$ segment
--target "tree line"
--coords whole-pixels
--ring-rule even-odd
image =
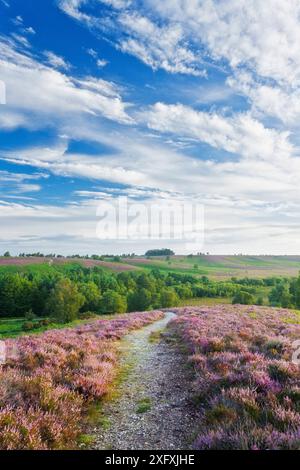
[[[66,266],[53,266],[43,265],[45,269],[36,268],[36,271],[0,272],[0,317],[20,317],[29,318],[33,315],[39,317],[50,317],[62,322],[68,322],[78,318],[82,318],[90,312],[97,314],[110,314],[173,307],[177,306],[181,299],[187,299],[195,297],[231,297],[241,290],[241,286],[235,282],[217,281],[210,280],[205,276],[199,278],[189,275],[174,273],[163,273],[155,269],[149,272],[133,271],[118,273],[109,272],[97,266],[91,268],[83,267],[79,263]],[[252,286],[242,286],[250,294],[256,289]]]

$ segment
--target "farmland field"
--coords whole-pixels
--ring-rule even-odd
[[[85,267],[92,267],[97,266],[110,270],[120,272],[129,270],[133,270],[136,268],[125,263],[109,261],[102,261],[98,260],[73,258],[72,259],[66,258],[51,258],[51,259],[43,257],[29,257],[25,258],[21,257],[0,257],[0,267],[6,267],[8,270],[10,266],[12,270],[25,268],[33,265],[40,266],[47,266],[66,267],[71,266],[74,264],[79,264]]]
[[[141,257],[130,259],[123,259],[127,264],[141,268],[148,269],[157,268],[163,270],[183,273],[184,272],[198,276],[207,275],[213,278],[225,279],[232,277],[251,277],[260,278],[272,276],[293,276],[297,275],[300,269],[300,256],[243,256],[241,255],[231,256],[211,255],[191,256],[171,256],[169,260],[164,257],[153,257],[149,259]]]
[[[244,277],[261,278],[273,276],[296,276],[300,270],[300,256],[248,256],[238,255],[232,256],[210,255],[195,255],[191,256],[175,255],[169,258],[165,257],[153,257],[149,258],[138,256],[127,258],[123,257],[116,261],[108,258],[103,261],[90,259],[79,258],[52,258],[32,257],[24,258],[14,257],[8,258],[0,257],[0,267],[6,267],[7,269],[18,270],[32,265],[41,266],[50,265],[66,267],[79,264],[85,267],[89,267],[98,266],[111,271],[120,272],[141,269],[145,270],[158,269],[167,272],[187,273],[196,276],[208,275],[212,278],[223,279],[234,277],[240,278]]]

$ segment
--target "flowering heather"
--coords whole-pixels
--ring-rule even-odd
[[[6,344],[9,358],[5,365],[0,366],[0,450],[16,449],[62,449],[75,447],[80,431],[80,424],[84,405],[90,400],[102,398],[115,377],[117,359],[116,342],[130,331],[144,326],[163,317],[162,311],[141,313],[133,313],[116,317],[110,320],[96,320],[78,327],[58,330],[50,330],[40,335],[22,337],[15,340],[7,340]]]
[[[218,305],[213,307],[194,307],[175,309],[179,316],[172,322],[173,327],[188,347],[191,354],[189,358],[195,369],[196,376],[195,387],[202,418],[199,424],[199,434],[195,443],[196,449],[300,449],[300,365],[292,363],[293,341],[300,339],[300,315],[287,310],[250,306],[240,306]]]

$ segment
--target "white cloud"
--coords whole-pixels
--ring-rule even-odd
[[[121,40],[119,46],[123,52],[129,53],[137,57],[155,70],[161,68],[171,73],[181,73],[194,75],[198,76],[205,75],[204,71],[199,70],[198,66],[199,61],[194,53],[185,46],[182,29],[179,25],[172,25],[159,27],[149,19],[136,13],[124,13],[119,16],[118,21],[127,37]]]
[[[298,126],[300,115],[300,88],[293,90],[287,90],[285,87],[275,86],[255,80],[251,74],[242,71],[227,79],[227,83],[236,91],[248,97],[251,103],[253,112],[261,117],[266,116],[274,117],[282,121],[285,125]]]
[[[59,69],[68,70],[72,67],[71,66],[68,62],[67,63],[63,57],[57,55],[51,51],[45,51],[44,54],[47,59],[49,65],[50,65],[55,68]]]
[[[0,39],[0,76],[6,86],[7,94],[7,105],[2,110],[0,119],[4,128],[10,128],[25,124],[29,129],[49,124],[54,125],[64,119],[73,119],[86,116],[103,116],[108,119],[127,124],[133,122],[126,111],[128,104],[123,102],[117,86],[113,83],[91,77],[77,79],[46,66],[40,63],[29,55],[18,51],[12,43]]]
[[[224,117],[215,113],[211,113],[196,111],[191,108],[179,104],[175,105],[167,105],[163,103],[156,103],[144,116],[147,122],[149,128],[162,132],[171,133],[178,137],[188,137],[208,144],[213,147],[237,154],[239,156],[250,158],[259,158],[263,160],[275,160],[288,158],[293,152],[293,148],[288,139],[288,133],[266,128],[259,121],[254,119],[248,114],[236,114],[231,117]]]
[[[24,196],[21,195],[24,193],[37,192],[41,190],[41,185],[33,182],[49,177],[48,175],[41,173],[32,174],[16,173],[0,170],[0,181],[1,185],[0,190],[0,197],[7,199],[8,198],[17,198],[28,199]]]
[[[26,29],[25,27],[23,31],[25,32],[25,33],[34,35],[36,34],[36,30],[35,32],[34,28],[30,27],[26,27]]]
[[[96,61],[98,67],[101,68],[105,67],[108,63],[109,62],[104,59],[97,59],[97,63]]]
[[[300,57],[298,51],[298,46],[300,39],[300,3],[296,0],[269,0],[265,2],[258,0],[193,0],[166,0],[162,2],[158,0],[147,0],[147,4],[164,18],[181,24],[186,36],[200,42],[206,46],[213,57],[217,59],[226,59],[233,68],[245,65],[264,77],[269,77],[281,83],[296,85],[300,83]]]
[[[112,33],[116,33],[115,43],[117,48],[136,57],[148,65],[154,70],[163,69],[170,73],[177,73],[188,74],[198,76],[205,76],[206,72],[199,57],[189,47],[188,42],[184,37],[182,29],[179,24],[167,24],[160,26],[147,17],[140,14],[134,10],[128,10],[125,8],[130,6],[132,2],[117,0],[99,0],[99,3],[104,3],[116,9],[118,13],[112,17],[106,16],[103,20],[100,16],[83,13],[82,8],[89,3],[84,0],[61,0],[58,5],[65,13],[78,20],[97,30],[104,30],[107,34]]]
[[[19,15],[15,17],[12,21],[14,24],[18,26],[23,24],[23,20],[22,16]]]
[[[58,4],[61,9],[67,14],[77,20],[86,22],[85,21],[89,22],[90,18],[89,15],[83,14],[80,10],[81,6],[83,6],[88,3],[89,0],[58,0]]]
[[[27,38],[23,36],[20,34],[16,33],[12,33],[11,35],[13,39],[14,39],[17,44],[18,42],[20,46],[24,47],[29,49],[31,46]]]

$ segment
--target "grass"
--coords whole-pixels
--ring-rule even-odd
[[[136,413],[140,414],[145,413],[149,411],[150,411],[151,407],[151,399],[146,397],[142,399],[138,402],[138,406],[136,412]]]
[[[158,343],[161,339],[163,331],[164,330],[157,330],[159,331],[152,332],[150,333],[149,338],[149,343]]]
[[[79,441],[78,443],[80,447],[88,447],[92,445],[95,441],[95,436],[88,434],[82,434],[79,439]]]
[[[26,319],[24,318],[4,318],[0,319],[0,340],[8,338],[14,338],[25,335],[26,336],[39,334],[51,329],[62,329],[75,327],[89,322],[94,319],[103,319],[108,320],[113,319],[116,315],[96,315],[96,313],[94,318],[84,319],[77,319],[71,322],[67,323],[57,323],[54,321],[49,324],[49,325],[41,327],[28,331],[23,331],[22,327]],[[37,323],[41,320],[45,319],[45,317],[39,317],[31,321]]]
[[[231,298],[227,297],[210,298],[208,297],[201,297],[201,298],[181,299],[179,303],[179,306],[193,306],[210,305],[208,306],[219,304],[230,304],[231,302]]]
[[[156,268],[166,272],[171,272],[185,274],[190,274],[199,277],[206,275],[216,279],[228,279],[232,277],[242,278],[243,277],[262,278],[274,276],[296,276],[300,269],[300,256],[241,256],[202,255],[200,256],[172,256],[169,261],[164,257],[153,257],[149,259],[138,257],[124,260],[129,264],[133,265],[141,269],[149,270]],[[197,268],[193,267],[197,265]]]
[[[27,320],[24,318],[4,318],[0,320],[0,339],[13,338],[24,335],[29,335],[42,333],[47,330],[52,329],[62,329],[77,326],[85,323],[91,320],[76,320],[72,322],[64,324],[60,323],[53,322],[46,326],[41,327],[28,331],[23,331],[23,325]],[[32,320],[33,323],[37,323],[44,318],[39,318]]]

